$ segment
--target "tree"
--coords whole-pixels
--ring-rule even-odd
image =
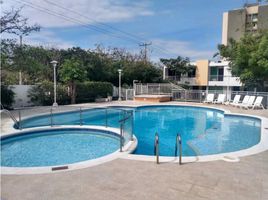
[[[76,98],[76,83],[81,81],[85,81],[87,72],[81,62],[82,61],[72,58],[70,59],[66,59],[60,67],[60,77],[62,81],[68,84],[70,89],[71,103],[74,104],[75,104]]]
[[[20,13],[23,7],[21,7],[17,9],[12,8],[11,11],[4,11],[3,14],[0,19],[0,33],[7,33],[19,35],[27,35],[31,32],[34,31],[38,31],[40,30],[40,26],[36,24],[31,26],[27,25],[28,18],[23,17]]]
[[[170,58],[172,59],[160,59],[160,60],[167,68],[175,73],[175,76],[178,76],[180,78],[182,74],[185,74],[193,72],[195,68],[195,66],[191,65],[190,62],[189,58],[184,58],[180,56],[179,55],[176,59]]]
[[[238,76],[247,89],[251,89],[256,88],[260,90],[264,90],[264,85],[265,81],[268,81],[268,32],[262,32],[264,33],[252,34],[248,34],[243,37],[238,41],[231,40],[229,45],[225,46],[226,45],[219,45],[218,47],[220,55],[229,61],[230,61],[230,65],[232,74]]]

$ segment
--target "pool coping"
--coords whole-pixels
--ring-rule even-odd
[[[5,167],[1,166],[1,174],[6,175],[11,175],[32,174],[40,174],[55,173],[59,173],[69,171],[86,168],[98,165],[103,163],[108,162],[121,157],[125,155],[125,154],[129,154],[133,152],[136,148],[137,144],[137,138],[133,135],[133,141],[129,141],[126,145],[123,146],[122,153],[119,149],[114,152],[98,158],[69,164],[51,166],[37,167]],[[54,127],[47,126],[31,128],[24,129],[24,132],[19,130],[15,132],[8,134],[3,135],[0,137],[4,137],[22,134],[25,132],[50,130],[72,129],[85,129],[99,131],[107,132],[111,132],[116,135],[120,136],[120,129],[116,128],[100,126],[92,126],[82,125],[84,126],[76,125],[64,125],[60,126],[52,126]],[[53,170],[53,168],[60,168],[60,170]]]
[[[225,153],[216,154],[212,155],[192,156],[187,157],[183,156],[182,161],[183,163],[200,162],[205,162],[212,161],[221,160],[229,162],[238,162],[240,157],[242,157],[260,153],[264,151],[268,150],[268,118],[254,115],[237,113],[230,111],[226,109],[212,107],[208,104],[192,105],[182,104],[160,103],[152,103],[154,104],[138,105],[124,105],[123,107],[135,108],[142,107],[165,106],[170,106],[193,107],[206,108],[218,111],[222,111],[224,115],[239,116],[249,117],[253,118],[260,119],[261,123],[261,129],[260,142],[257,144],[249,148],[237,151]],[[71,170],[80,169],[88,167],[93,166],[119,158],[134,160],[143,161],[151,161],[155,162],[156,160],[155,156],[145,155],[141,155],[131,154],[135,149],[138,143],[136,136],[134,141],[131,145],[131,151],[123,152],[116,152],[109,154],[111,157],[106,158],[106,156],[93,160],[85,161],[83,162],[88,162],[92,161],[93,163],[81,163],[81,166],[73,166],[69,170],[56,171],[51,172],[53,173],[62,172]],[[23,129],[29,131],[33,129],[36,130],[46,128],[50,128],[48,129],[59,127],[64,128],[71,127],[75,128],[79,127],[83,128],[90,127],[101,127],[107,129],[107,128],[100,126],[89,126],[85,125],[81,126],[77,125],[60,125],[62,126],[50,127],[52,126],[33,128]],[[167,162],[171,162],[178,163],[179,161],[178,157],[160,156],[159,158],[161,163]],[[21,132],[21,131],[13,128],[13,122],[9,119],[9,128],[10,132]],[[110,106],[110,108],[114,107],[118,107],[118,105]],[[2,135],[8,135],[11,133],[3,133]],[[98,107],[97,108],[108,107],[106,106]],[[35,173],[27,172],[30,174],[37,174]],[[33,116],[29,116],[26,118],[35,117]],[[47,172],[37,172],[40,173],[49,173]],[[1,167],[2,173],[4,167]],[[111,155],[116,153],[117,155]],[[19,169],[17,172],[20,173]],[[10,172],[10,174],[15,174],[13,173]],[[73,164],[78,164],[81,162]],[[116,130],[119,131],[119,129]],[[95,163],[93,161],[97,162]],[[48,168],[51,169],[51,167]]]

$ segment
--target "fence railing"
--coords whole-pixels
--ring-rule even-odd
[[[205,100],[206,96],[206,91],[200,90],[172,90],[172,98],[173,100],[182,101],[199,102],[203,102]]]
[[[121,136],[123,142],[123,146],[133,139],[133,125],[134,121],[133,116],[133,109],[125,109],[118,107],[91,107],[65,106],[51,107],[36,107],[20,109],[11,111],[12,115],[16,118],[18,122],[14,124],[14,128],[22,130],[27,128],[47,126],[51,127],[65,125],[81,125],[79,126],[90,125],[104,126],[106,127],[121,128],[120,132],[124,135]],[[4,117],[9,118],[6,114]],[[5,123],[4,119],[1,123]]]
[[[268,106],[268,92],[264,92],[244,91],[235,91],[229,92],[221,90],[207,90],[209,91],[203,90],[172,90],[172,96],[173,100],[181,101],[198,102],[203,102],[206,98],[207,93],[211,93],[215,94],[215,98],[214,96],[215,100],[219,94],[225,94],[226,96],[226,101],[230,101],[233,100],[235,95],[241,95],[240,101],[241,100],[247,95],[256,96],[262,96],[263,98],[262,104],[267,108]]]
[[[263,92],[247,91],[232,91],[231,95],[231,99],[233,99],[235,95],[241,95],[240,101],[241,100],[247,95],[254,96],[258,97],[256,96],[262,96],[263,98],[262,103],[265,108],[268,108],[268,92]]]
[[[143,84],[141,83],[137,83],[139,84],[135,84],[135,95],[157,95],[168,94],[172,94],[172,92],[173,84],[167,83],[147,83]]]

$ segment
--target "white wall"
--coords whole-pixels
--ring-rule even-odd
[[[15,98],[14,96],[15,102],[13,103],[13,107],[15,108],[27,106],[32,106],[33,104],[30,100],[29,96],[28,98],[28,93],[29,89],[30,89],[35,85],[10,85],[9,87],[15,94]]]

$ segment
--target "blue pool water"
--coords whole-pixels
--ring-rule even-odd
[[[134,129],[133,131],[138,140],[138,146],[133,154],[149,155],[153,155],[154,151],[154,136],[157,131],[159,135],[160,156],[174,156],[175,152],[175,143],[177,133],[181,134],[182,142],[183,156],[207,155],[231,152],[245,149],[257,144],[260,140],[261,122],[258,118],[230,115],[226,115],[221,111],[214,109],[196,107],[180,106],[144,106],[134,109]],[[107,125],[111,127],[120,127],[118,122],[122,117],[122,111],[117,109],[109,108],[111,109],[92,109],[83,111],[83,124],[88,125]],[[64,113],[53,115],[53,124],[61,124],[78,125],[80,122],[79,112],[73,112],[69,113]],[[50,125],[50,120],[49,116],[40,116],[25,120],[22,124],[23,128]],[[80,151],[90,153],[89,146],[85,145],[75,144],[75,136],[67,139],[68,147],[75,148]],[[56,139],[61,143],[65,144],[65,139],[59,134]],[[129,121],[124,127],[126,130],[132,125]],[[46,157],[46,148],[42,152]],[[115,144],[111,141],[112,150]],[[38,145],[42,150],[42,142]],[[106,146],[110,146],[110,144],[105,141]],[[99,145],[97,143],[94,145],[96,149]],[[75,162],[75,160],[71,160],[67,162]],[[106,154],[101,152],[101,155]],[[87,137],[92,137],[88,135]]]
[[[181,133],[183,156],[208,155],[236,151],[248,148],[256,144],[260,141],[260,120],[255,118],[239,116],[226,115],[221,111],[212,109],[192,107],[174,106],[149,106],[138,108],[135,114],[135,134],[138,139],[139,144],[134,154],[153,155],[154,151],[154,136],[157,131],[159,135],[159,143],[160,155],[165,156],[174,156],[175,150],[176,135]]]
[[[35,132],[5,138],[1,140],[1,166],[16,167],[27,167],[46,166],[63,165],[97,158],[114,152],[119,149],[119,137],[114,135],[98,131],[82,129],[64,129],[62,130],[51,130]]]

